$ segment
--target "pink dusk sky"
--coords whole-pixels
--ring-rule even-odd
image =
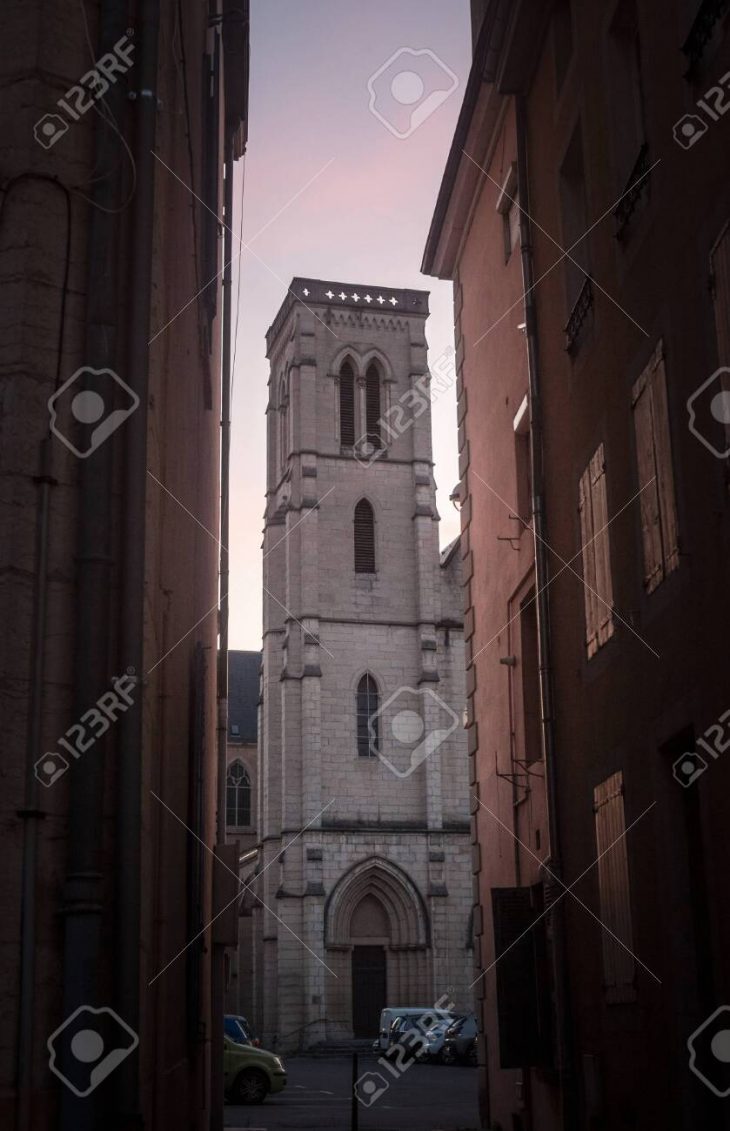
[[[265,418],[268,372],[264,337],[294,275],[378,286],[429,289],[431,314],[426,326],[431,364],[453,343],[452,284],[422,276],[419,267],[440,181],[463,95],[470,59],[469,4],[461,0],[252,0],[249,151],[237,168],[235,232],[239,232],[238,204],[243,172],[243,240],[251,245],[234,264],[234,303],[240,285],[232,425],[230,563],[230,647],[261,648],[262,525],[265,496]],[[415,64],[426,85],[458,86],[407,138],[395,137],[369,109],[368,79],[401,48],[432,52],[455,77],[455,81],[426,54]],[[457,535],[460,521],[448,497],[458,478],[454,387],[434,398],[432,410],[435,470],[442,547]],[[383,73],[385,114],[394,106],[390,85],[398,63]],[[409,85],[419,81],[406,75],[394,90],[409,100]],[[395,124],[404,132],[404,117]]]

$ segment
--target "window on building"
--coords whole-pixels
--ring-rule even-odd
[[[352,364],[347,360],[341,367],[339,377],[339,409],[340,431],[340,444],[344,447],[353,447],[355,440],[355,408],[354,375]]]
[[[624,802],[623,774],[618,771],[594,789],[594,806],[598,877],[601,921],[608,930],[601,931],[604,989],[609,1003],[633,1001],[636,995],[634,985],[635,961],[631,952],[633,948],[632,922]]]
[[[282,378],[279,389],[279,458],[280,468],[284,470],[289,453],[290,446],[289,429],[289,399],[288,388],[286,380]]]
[[[381,429],[381,387],[380,374],[377,366],[373,362],[366,371],[365,394],[366,428],[367,442],[376,449],[382,448]]]
[[[375,573],[375,538],[374,515],[372,506],[366,499],[362,499],[356,505],[354,515],[354,557],[356,573]]]
[[[557,0],[554,8],[552,20],[552,31],[556,89],[557,94],[561,91],[573,53],[572,14],[570,0]]]
[[[520,214],[516,165],[512,163],[505,178],[496,203],[496,209],[500,214],[502,219],[505,262],[509,260],[514,248],[518,247],[520,242]]]
[[[230,727],[230,733],[233,738],[240,738],[240,728],[239,724],[232,723]]]
[[[571,253],[564,261],[567,308],[568,314],[574,309],[585,285],[590,268],[589,258],[587,202],[585,172],[580,121],[574,132],[560,169],[559,182],[563,247]]]
[[[251,783],[247,769],[240,760],[236,760],[228,766],[226,781],[226,822],[229,827],[242,827],[251,825]]]
[[[610,94],[614,157],[617,177],[617,189],[626,187],[637,165],[645,140],[641,55],[636,0],[620,0],[607,39],[608,87]]]
[[[379,695],[376,680],[368,672],[359,680],[356,696],[356,717],[357,745],[358,757],[371,757],[379,747],[379,718],[377,714],[379,707]]]
[[[528,398],[526,394],[513,420],[515,448],[516,498],[518,516],[525,524],[530,525],[532,518],[532,493],[530,447],[530,423]]]
[[[579,505],[586,633],[586,645],[589,658],[612,636],[614,632],[612,579],[610,561],[604,447],[602,443],[591,459],[579,482]]]
[[[534,589],[520,605],[520,641],[521,685],[524,749],[523,754],[525,762],[534,762],[542,758],[541,715],[541,705],[539,673],[537,610],[536,595]]]
[[[633,386],[632,403],[640,494],[645,589],[650,593],[679,565],[678,527],[671,451],[663,345],[660,341],[650,362]]]

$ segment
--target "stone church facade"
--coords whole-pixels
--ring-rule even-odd
[[[270,380],[264,556],[264,628],[258,736],[258,826],[260,850],[254,886],[252,1012],[265,1045],[287,1050],[356,1037],[375,1037],[380,1009],[387,1005],[430,1005],[447,992],[461,1008],[470,1009],[472,966],[468,773],[464,722],[465,688],[460,558],[454,545],[440,555],[432,460],[426,337],[428,292],[340,284],[296,277],[267,335]]]

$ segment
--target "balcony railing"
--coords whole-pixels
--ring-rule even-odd
[[[626,188],[613,214],[615,222],[615,235],[618,240],[623,239],[630,220],[644,193],[648,193],[649,181],[649,145],[645,142],[641,147],[638,157],[628,179]]]
[[[691,78],[703,56],[706,47],[712,37],[717,23],[724,15],[730,7],[730,0],[702,0],[701,4],[686,40],[682,47],[682,51],[688,62],[688,68],[685,74],[685,78]]]
[[[567,323],[564,329],[566,337],[566,350],[571,355],[576,352],[580,336],[587,317],[593,305],[594,297],[591,279],[586,275],[582,288],[572,309]]]

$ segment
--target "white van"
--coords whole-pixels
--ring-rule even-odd
[[[399,1017],[406,1017],[416,1021],[420,1018],[424,1018],[419,1026],[425,1032],[438,1020],[453,1020],[456,1015],[453,1011],[431,1006],[411,1006],[407,1007],[386,1007],[381,1012],[379,1026],[379,1035],[376,1044],[382,1052],[388,1048],[388,1039],[392,1022]]]

